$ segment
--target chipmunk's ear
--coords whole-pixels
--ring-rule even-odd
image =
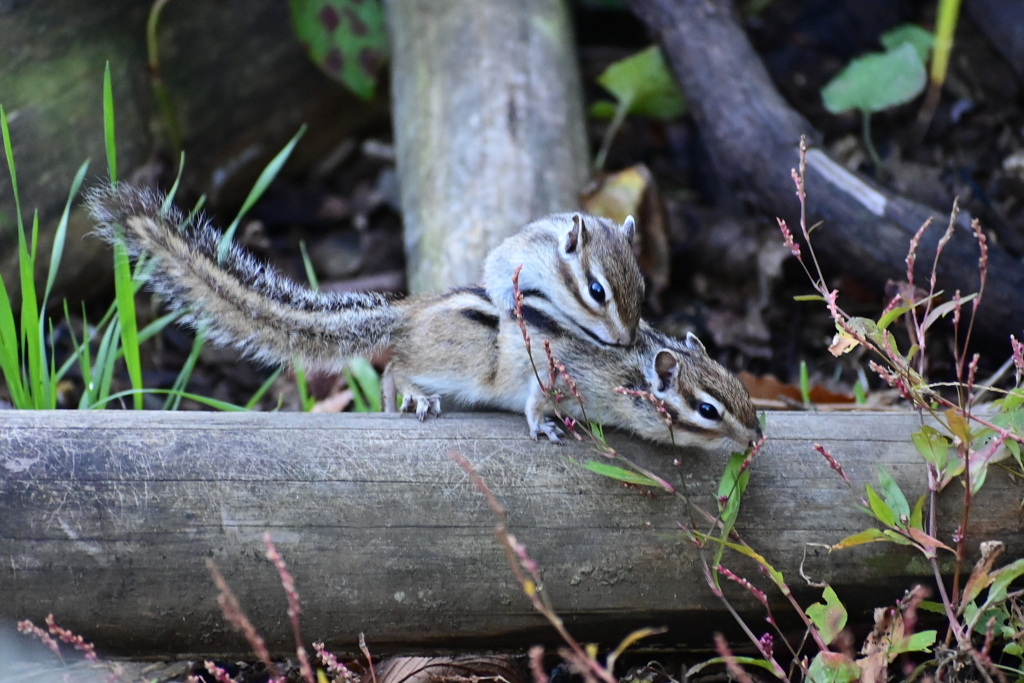
[[[665,349],[661,349],[656,355],[653,366],[656,382],[654,383],[655,393],[663,393],[674,385],[677,381],[679,360],[671,350]]]
[[[575,254],[582,246],[586,237],[586,230],[581,213],[573,213],[571,216],[571,226],[564,239],[564,254]]]
[[[620,227],[620,230],[627,241],[632,245],[635,234],[635,221],[632,215],[625,218],[625,220]]]
[[[686,346],[691,350],[699,352],[706,353],[706,350],[704,346],[697,336],[693,332],[688,332],[685,341]]]

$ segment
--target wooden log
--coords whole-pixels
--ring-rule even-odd
[[[392,85],[395,140],[402,201],[408,280],[412,293],[430,292],[479,282],[483,260],[490,249],[531,220],[552,212],[578,209],[578,193],[590,174],[580,79],[566,0],[495,0],[483,3],[473,0],[401,0],[386,3],[392,50]]]
[[[508,511],[509,527],[543,569],[544,589],[573,634],[611,645],[634,627],[667,625],[666,642],[708,645],[710,631],[732,624],[704,582],[698,552],[677,531],[690,517],[683,502],[665,494],[651,498],[581,468],[578,463],[600,457],[586,444],[555,445],[530,441],[521,416],[449,415],[421,424],[409,416],[11,411],[0,423],[0,620],[30,618],[39,623],[49,613],[108,652],[152,656],[183,654],[245,656],[249,647],[222,619],[205,561],[214,559],[273,650],[286,653],[291,645],[285,601],[276,573],[264,556],[261,535],[268,530],[288,563],[302,598],[304,636],[324,639],[332,649],[349,650],[364,631],[374,652],[521,647],[535,641],[555,645],[558,639],[521,593],[494,538],[495,517],[448,453],[458,450],[476,467]],[[834,543],[873,524],[856,506],[880,464],[893,474],[911,501],[926,491],[925,469],[909,438],[919,419],[910,413],[846,414],[770,413],[767,418],[768,443],[755,460],[737,529],[784,574],[804,605],[821,597],[798,578],[802,557],[808,576],[831,583],[856,618],[901,596],[906,587],[932,578],[920,555],[904,546],[878,544],[830,554],[804,543]],[[615,434],[609,440],[620,452],[687,489],[697,505],[712,511],[725,455],[667,449]],[[1010,559],[1024,554],[1019,504],[1022,488],[994,468],[971,512],[969,547],[991,538],[1006,541]],[[939,537],[947,543],[960,518],[960,487],[954,484],[939,498]],[[727,554],[725,564],[766,590],[780,619],[788,612],[781,597],[745,558]],[[811,446],[820,441],[841,461],[854,485],[845,486]],[[726,594],[753,621],[764,615],[746,592],[730,584]]]
[[[936,222],[920,243],[916,264],[917,281],[926,283],[939,239],[948,223],[948,206],[938,211],[893,193],[858,174],[850,172],[814,143],[818,136],[808,122],[783,100],[742,28],[730,0],[628,0],[631,7],[660,41],[672,70],[683,89],[718,174],[740,197],[772,216],[782,216],[798,234],[799,209],[789,171],[797,166],[799,137],[806,134],[812,146],[807,158],[808,224],[824,223],[814,234],[815,249],[832,263],[848,267],[857,277],[881,289],[888,279],[905,279],[907,250],[912,236],[929,217]],[[1008,336],[1024,330],[1024,264],[994,243],[989,244],[988,280],[978,315],[978,339],[1008,351]],[[966,216],[961,214],[959,228],[943,252],[938,271],[938,287],[950,294],[958,289],[965,293],[977,291],[979,275],[979,250]]]

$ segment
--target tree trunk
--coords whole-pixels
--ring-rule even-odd
[[[441,3],[430,0],[401,0],[386,3],[392,46],[392,81],[395,139],[403,209],[408,278],[412,293],[429,292],[479,282],[483,259],[494,246],[535,217],[578,207],[577,194],[589,176],[589,165],[580,82],[567,3],[563,0],[451,0]]]

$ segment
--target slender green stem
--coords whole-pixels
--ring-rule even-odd
[[[872,142],[870,124],[870,113],[862,110],[862,133],[863,141],[870,157],[877,171],[882,169],[882,162]]]
[[[595,158],[594,165],[594,171],[598,172],[602,171],[612,143],[628,112],[632,103],[631,101],[620,101],[614,115],[607,128],[600,148]]]

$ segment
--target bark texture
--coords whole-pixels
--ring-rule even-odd
[[[563,0],[498,0],[482,3],[475,0],[399,0],[386,3],[392,41],[394,124],[410,291],[418,294],[479,282],[484,256],[498,243],[531,220],[549,213],[577,208],[579,191],[588,178],[589,166],[580,81],[567,3]]]
[[[40,624],[48,613],[105,651],[138,656],[247,656],[249,646],[222,619],[205,561],[214,560],[273,651],[286,654],[293,643],[277,573],[265,557],[261,537],[268,530],[288,564],[302,598],[302,633],[336,651],[353,650],[362,631],[374,653],[523,647],[536,642],[557,646],[557,636],[523,596],[495,539],[493,514],[448,453],[458,450],[472,463],[507,509],[509,529],[539,564],[551,603],[577,638],[613,647],[634,627],[668,625],[663,642],[707,646],[713,628],[736,634],[732,621],[705,584],[698,552],[678,531],[692,522],[683,501],[663,494],[651,497],[583,469],[578,463],[602,457],[586,444],[555,445],[530,441],[522,417],[482,414],[446,416],[420,424],[412,416],[9,411],[0,424],[0,620],[29,618]],[[853,615],[897,600],[912,583],[932,581],[929,567],[912,548],[880,543],[830,554],[811,543],[831,544],[874,524],[855,508],[883,465],[913,501],[926,490],[925,467],[909,438],[920,422],[912,413],[844,414],[768,413],[768,443],[756,459],[736,529],[782,573],[805,606],[820,599],[820,589],[806,588],[798,571],[831,584]],[[614,433],[609,440],[620,452],[686,490],[696,504],[712,512],[726,455],[664,449]],[[978,541],[1005,540],[1008,559],[1024,555],[1019,485],[995,467],[971,509],[968,568],[974,562]],[[745,558],[727,552],[723,564],[767,591],[778,620],[791,614],[783,599]],[[961,489],[955,483],[939,498],[938,537],[947,541],[960,521]],[[763,609],[745,590],[729,582],[723,589],[752,625],[763,618]],[[811,447],[820,442],[841,461],[853,484],[848,488]],[[950,554],[941,554],[943,572],[951,577]]]

